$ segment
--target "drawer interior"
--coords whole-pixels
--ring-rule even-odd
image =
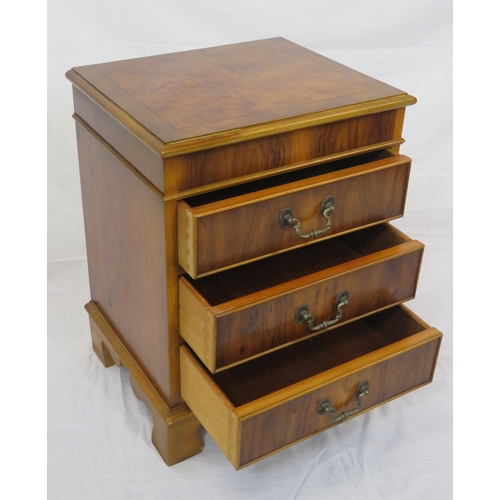
[[[245,404],[335,367],[423,331],[429,328],[415,319],[405,308],[396,306],[322,334],[284,348],[221,372],[210,375],[232,404],[237,407]]]
[[[215,306],[310,274],[380,251],[390,248],[408,241],[403,235],[387,224],[382,224],[309,245],[235,268],[194,280],[186,275],[186,278],[198,292],[211,306]]]
[[[394,155],[386,150],[380,150],[339,160],[323,163],[307,168],[297,170],[284,174],[268,177],[254,181],[237,185],[222,189],[201,194],[184,200],[191,208],[197,207],[211,203],[271,188],[337,171],[346,170],[346,169],[393,157]]]

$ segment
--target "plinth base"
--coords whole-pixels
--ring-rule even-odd
[[[165,462],[170,466],[191,457],[203,450],[203,444],[198,432],[200,423],[186,405],[172,409],[168,406],[130,353],[123,344],[115,332],[92,300],[84,307],[89,315],[93,349],[106,368],[114,365],[123,366],[129,371],[131,387],[137,398],[144,403],[151,412],[153,417],[152,441]]]

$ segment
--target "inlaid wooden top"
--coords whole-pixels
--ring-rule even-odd
[[[82,78],[114,105],[165,144],[193,139],[202,136],[224,135],[232,142],[241,129],[254,129],[255,135],[272,121],[276,127],[299,128],[306,121],[318,122],[328,120],[342,109],[352,107],[354,112],[363,103],[379,104],[387,109],[412,104],[416,100],[404,92],[351,69],[282,38],[264,40],[217,47],[73,68],[66,76],[78,86]]]

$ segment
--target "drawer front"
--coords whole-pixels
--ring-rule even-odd
[[[225,146],[212,148],[166,159],[165,167],[169,173],[168,183],[173,191],[178,193],[195,191],[208,187],[223,185],[275,173],[293,170],[313,161],[323,161],[355,154],[398,146],[405,140],[401,137],[405,107],[397,109],[380,112],[320,125],[248,140]]]
[[[410,158],[398,155],[358,166],[328,173],[198,206],[190,206],[190,199],[178,202],[178,218],[179,264],[194,278],[250,261],[288,250],[403,215],[410,168]],[[301,225],[296,229],[298,221]]]
[[[361,413],[431,381],[431,377],[439,343],[438,339],[366,368],[360,370],[286,403],[252,417],[241,419],[241,449],[240,460],[242,466],[304,438],[334,425],[327,412],[319,414],[317,409],[320,401],[327,399],[331,407],[336,409],[332,416],[342,419],[341,415],[356,409],[357,404],[356,389],[363,380],[369,381],[369,393],[361,398]]]
[[[399,245],[361,257],[307,276],[213,306],[202,296],[204,283],[180,278],[180,333],[209,369],[214,372],[285,345],[339,326],[373,312],[396,304],[414,297],[424,247],[419,241],[408,241]],[[302,261],[316,260],[316,250],[337,252],[340,240],[333,240],[301,250],[305,257],[290,265],[299,266]],[[222,287],[229,283],[239,281],[236,277],[220,281],[210,276],[211,281]],[[287,255],[290,261],[296,254],[292,253]]]
[[[307,437],[344,421],[416,388],[431,382],[442,336],[435,328],[431,328],[403,307],[392,308],[379,322],[376,314],[372,323],[357,322],[344,328],[352,330],[344,334],[339,330],[329,333],[330,339],[320,335],[321,343],[315,349],[305,345],[302,354],[296,344],[288,353],[284,350],[215,375],[210,375],[187,346],[181,346],[181,395],[192,410],[234,466],[238,469]],[[355,392],[364,380],[368,381],[368,392],[363,395]],[[322,401],[324,413],[317,412]]]

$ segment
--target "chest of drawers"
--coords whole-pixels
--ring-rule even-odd
[[[415,296],[424,246],[400,232],[388,222],[403,215],[411,160],[400,153],[405,108],[416,100],[407,94],[281,38],[74,68],[66,74],[73,87],[91,297],[87,306],[94,350],[105,366],[125,365],[135,393],[153,413],[153,442],[169,466],[202,451],[198,429],[201,423],[237,469],[432,381],[442,335],[401,304]]]

